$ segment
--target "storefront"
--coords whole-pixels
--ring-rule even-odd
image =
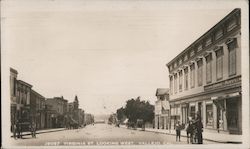
[[[175,126],[177,122],[181,120],[181,108],[180,104],[178,104],[170,103],[170,110],[171,108],[170,112],[171,110],[170,125],[171,129],[175,129]]]

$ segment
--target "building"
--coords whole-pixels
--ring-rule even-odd
[[[79,126],[85,125],[84,124],[84,109],[83,111],[80,107],[80,109],[78,109],[78,118],[79,116],[78,122]]]
[[[10,69],[10,95],[11,99],[10,97],[11,109],[10,107],[11,111],[11,124],[12,124],[16,123],[17,119],[17,98],[16,100],[17,96],[17,86],[16,88],[17,82],[17,77],[18,73],[15,69],[11,68]]]
[[[52,123],[52,127],[54,128],[65,127],[66,125],[66,119],[67,107],[68,101],[62,97],[56,97],[52,98],[45,99],[47,100],[45,101],[47,105],[51,105],[47,107],[50,108],[52,120],[51,119]]]
[[[197,112],[201,115],[202,120],[205,131],[212,131],[214,132],[240,134],[242,133],[242,117],[241,74],[241,9],[235,9],[214,26],[168,63],[167,66],[169,70],[170,90],[171,121],[174,123],[179,120],[183,123],[187,123],[189,117],[194,117]]]
[[[79,124],[79,120],[80,116],[79,111],[79,103],[78,98],[76,95],[75,98],[73,102],[68,103],[68,120],[66,120],[70,123],[75,123]]]
[[[53,110],[53,106],[48,104],[47,105],[45,101],[45,128],[52,128],[56,127],[55,120],[56,122],[55,118],[56,114],[56,112],[57,111]]]
[[[44,129],[45,127],[45,116],[46,112],[45,105],[45,97],[41,95],[35,91],[33,90],[31,90],[31,97],[30,101],[31,107],[30,106],[31,121],[34,123],[36,123],[36,128],[39,129]]]
[[[16,115],[16,119],[21,126],[23,131],[25,131],[29,130],[30,122],[31,124],[30,109],[30,97],[32,85],[29,84],[21,80],[17,80],[16,83]]]
[[[155,117],[154,119],[155,125],[154,125],[156,129],[169,129],[170,125],[170,114],[169,97],[169,89],[163,88],[159,88],[156,90],[156,94],[157,100],[155,103]]]

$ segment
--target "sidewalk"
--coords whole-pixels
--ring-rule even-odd
[[[203,139],[206,140],[215,142],[224,143],[235,143],[237,144],[242,143],[242,135],[223,134],[223,133],[208,132],[204,131],[203,134]],[[166,130],[160,129],[146,128],[145,131],[152,132],[161,133],[170,135],[174,135],[175,137],[176,133],[175,130]],[[186,131],[182,130],[184,131],[181,131],[181,135],[182,137],[186,137]],[[127,127],[123,125],[123,126],[120,127],[126,128]],[[136,130],[141,130],[141,128],[140,128]]]
[[[38,130],[37,129],[36,134],[40,134],[45,133],[54,132],[66,130],[66,128],[57,128],[53,129],[48,129]],[[31,135],[31,132],[24,132],[23,131],[22,136]],[[13,137],[13,136],[14,135],[10,136]]]

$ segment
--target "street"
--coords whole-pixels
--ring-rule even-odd
[[[112,125],[104,124],[96,124],[94,125],[89,125],[84,128],[80,129],[76,129],[45,133],[37,134],[36,138],[33,138],[29,135],[23,137],[23,139],[19,139],[15,140],[12,137],[13,145],[30,146],[56,146],[60,145],[73,146],[100,145],[146,145],[151,144],[149,145],[170,144],[187,144],[185,136],[181,138],[181,142],[175,142],[175,136],[152,132],[149,132],[137,130],[133,130],[125,128],[119,128]],[[216,142],[212,142],[204,140],[204,144],[213,144]]]

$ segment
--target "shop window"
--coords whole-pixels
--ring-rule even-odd
[[[195,119],[195,106],[191,106],[190,109],[190,116],[193,118],[191,119]]]
[[[223,48],[221,47],[220,49],[216,51],[216,74],[217,80],[218,80],[222,79],[223,75]]]
[[[206,126],[211,126],[212,128],[213,124],[213,109],[212,104],[207,104],[206,107]]]

